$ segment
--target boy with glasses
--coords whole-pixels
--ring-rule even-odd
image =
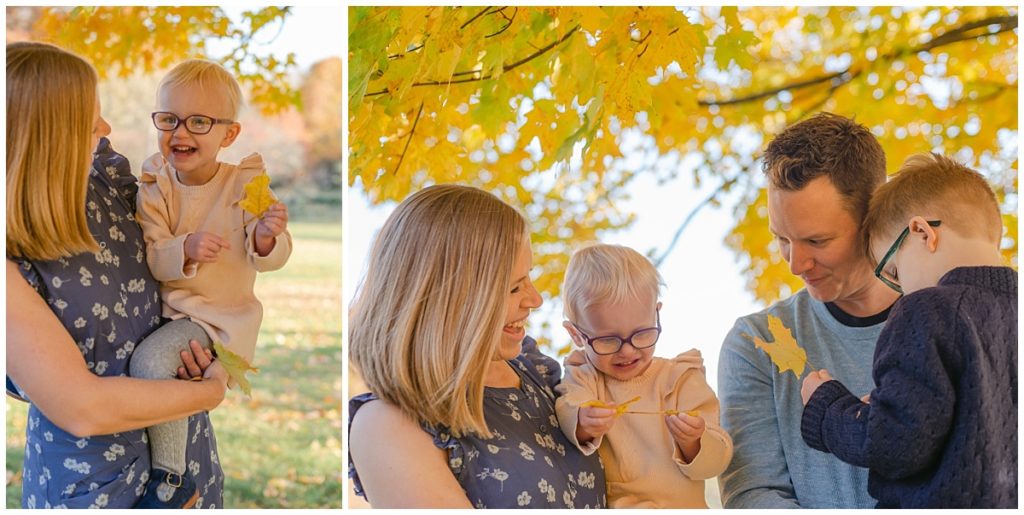
[[[555,406],[562,431],[586,455],[598,450],[606,471],[609,508],[706,508],[703,481],[722,473],[732,456],[732,440],[718,425],[719,403],[706,381],[701,353],[694,349],[669,360],[652,356],[661,330],[659,292],[661,277],[647,258],[627,247],[598,244],[576,251],[569,261],[562,290],[567,320],[563,324],[577,347],[565,360],[566,371]]]
[[[174,67],[158,86],[158,110],[152,114],[160,152],[144,161],[136,209],[147,245],[145,256],[155,279],[159,280],[164,317],[172,320],[140,343],[132,358],[129,372],[134,378],[173,378],[181,365],[180,353],[195,339],[208,349],[214,340],[245,359],[252,360],[262,317],[262,306],[253,291],[256,273],[281,269],[291,253],[291,238],[287,230],[287,206],[276,201],[258,218],[238,205],[246,196],[245,186],[255,177],[266,173],[260,154],[252,154],[236,165],[218,162],[218,151],[233,144],[242,127],[236,120],[243,96],[236,80],[223,67],[205,60],[188,60]],[[153,468],[146,491],[136,508],[186,508],[196,503],[197,491],[185,463],[188,421],[181,419],[148,428]]]
[[[801,427],[805,443],[851,464],[869,469],[868,490],[882,508],[1017,508],[1017,272],[1003,265],[999,249],[1003,229],[997,200],[981,174],[936,153],[911,156],[892,180],[879,188],[871,199],[864,229],[869,252],[878,263],[874,273],[886,284],[905,295],[894,306],[877,343],[873,366],[875,388],[864,403],[823,370],[807,375],[801,392],[805,405]]]

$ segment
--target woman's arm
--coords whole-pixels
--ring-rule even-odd
[[[88,370],[85,360],[67,331],[36,291],[31,288],[18,271],[17,265],[8,260],[6,267],[6,299],[7,303],[6,350],[7,373],[45,415],[58,426],[79,437],[138,429],[212,409],[222,401],[226,390],[227,375],[220,363],[214,362],[205,373],[206,380],[197,382],[174,380],[148,380],[125,377],[100,377]]]
[[[373,401],[362,406],[352,421],[350,431],[349,451],[368,499],[373,508],[473,508],[448,466],[446,453],[434,446],[431,437],[395,406],[384,401]]]

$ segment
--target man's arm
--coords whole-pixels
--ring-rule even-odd
[[[743,333],[749,334],[753,331],[743,320],[739,320],[724,341],[719,361],[718,382],[722,426],[732,438],[734,449],[732,461],[719,479],[724,508],[799,508],[782,447],[769,362],[767,371],[762,369],[754,345]]]

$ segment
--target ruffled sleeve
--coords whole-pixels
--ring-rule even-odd
[[[731,461],[733,450],[732,439],[720,426],[719,416],[720,410],[719,402],[714,392],[706,382],[703,360],[698,350],[692,349],[677,356],[671,360],[671,373],[665,376],[672,378],[674,383],[668,395],[675,397],[676,409],[680,411],[699,410],[699,416],[705,420],[706,429],[700,440],[700,450],[690,463],[686,463],[678,446],[673,446],[673,459],[681,472],[690,479],[697,480],[709,479],[722,473]]]
[[[198,263],[185,264],[184,241],[191,233],[175,236],[171,229],[171,219],[170,206],[173,202],[173,190],[170,180],[170,166],[158,152],[144,161],[142,166],[140,187],[136,211],[136,217],[143,230],[147,248],[147,262],[155,279],[162,282],[195,277],[198,267]]]
[[[448,466],[457,480],[462,481],[466,466],[466,452],[461,442],[451,434],[449,430],[443,426],[435,427],[422,423],[421,428],[432,437],[432,442],[435,447],[444,451],[448,457]],[[380,399],[374,394],[368,392],[352,397],[349,402],[349,428],[351,428],[353,419],[358,410],[365,404]],[[367,498],[351,457],[351,452],[348,458],[348,477],[353,480],[354,491],[357,495]],[[380,445],[386,445],[385,441]]]
[[[138,179],[132,174],[130,162],[125,157],[114,150],[108,138],[102,137],[94,154],[93,167],[94,171],[109,180],[120,196],[128,202],[131,207],[135,206],[138,189]]]

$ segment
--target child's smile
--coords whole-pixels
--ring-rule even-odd
[[[209,132],[202,134],[191,133],[186,127],[186,118],[196,115],[220,119],[232,119],[232,113],[227,112],[225,96],[216,90],[205,89],[198,85],[168,85],[160,90],[157,111],[171,113],[179,119],[178,127],[170,131],[158,130],[157,136],[160,152],[177,173],[180,182],[187,185],[200,185],[206,183],[213,178],[219,166],[217,158],[220,149],[231,144],[240,131],[240,127],[237,123],[227,124],[218,123],[209,128]]]

